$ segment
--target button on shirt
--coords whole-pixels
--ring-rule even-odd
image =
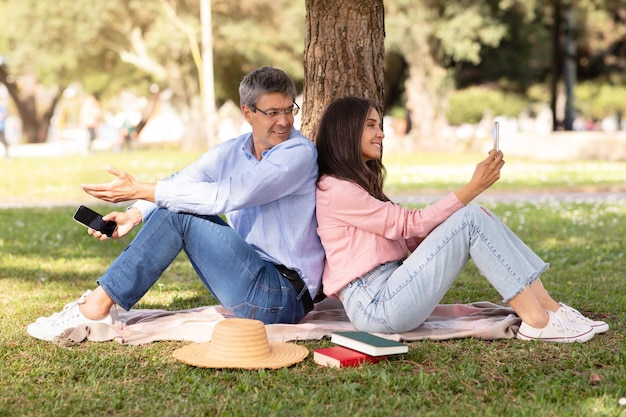
[[[316,232],[317,224],[315,214],[315,194],[317,175],[317,154],[315,145],[294,128],[289,139],[263,152],[260,162],[254,155],[252,133],[247,133],[216,146],[204,154],[193,164],[157,183],[155,194],[156,204],[140,200],[132,206],[141,210],[144,222],[157,205],[173,212],[182,212],[205,215],[225,214],[229,223],[247,242],[253,246],[262,258],[275,264],[280,264],[297,271],[307,285],[311,296],[315,297],[320,283],[324,260],[324,252]]]

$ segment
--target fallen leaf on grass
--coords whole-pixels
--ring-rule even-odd
[[[591,373],[589,378],[591,386],[599,383],[602,379],[602,378],[599,374],[593,373]]]

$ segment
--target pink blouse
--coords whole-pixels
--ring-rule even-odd
[[[405,259],[432,230],[464,205],[453,192],[425,209],[407,209],[391,202],[383,202],[373,197],[357,184],[330,176],[324,176],[319,180],[316,195],[316,213],[318,224],[317,230],[326,254],[323,276],[324,293],[329,296],[334,295],[350,282],[383,263]]]

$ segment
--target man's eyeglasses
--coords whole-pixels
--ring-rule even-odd
[[[258,108],[253,104],[250,106],[254,112],[258,111],[264,115],[270,118],[275,118],[279,117],[283,113],[287,116],[294,116],[299,113],[300,107],[294,101],[293,106],[281,110],[277,109],[271,109],[264,111]]]

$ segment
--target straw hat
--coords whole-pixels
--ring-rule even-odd
[[[213,331],[211,342],[190,344],[174,351],[173,356],[181,361],[194,366],[212,368],[275,369],[292,365],[305,359],[309,353],[308,348],[296,344],[281,342],[269,342],[264,324],[260,321],[251,319],[229,318],[217,323]]]

